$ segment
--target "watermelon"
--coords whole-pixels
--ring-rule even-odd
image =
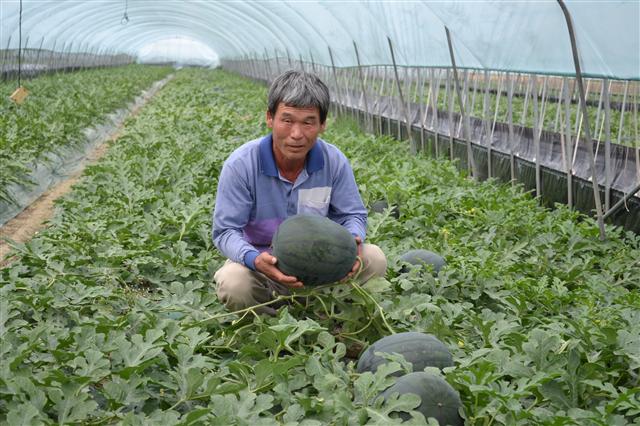
[[[414,266],[421,265],[431,265],[436,274],[447,264],[443,257],[436,253],[422,249],[417,249],[415,250],[411,250],[405,253],[400,257],[400,261]],[[403,265],[400,272],[405,273],[412,269],[412,266]]]
[[[415,410],[423,414],[425,418],[435,418],[441,426],[449,425],[456,426],[464,426],[464,421],[460,415],[458,410],[463,406],[458,392],[439,376],[434,374],[423,372],[414,372],[401,377],[390,387],[379,395],[386,400],[394,393],[401,395],[410,394],[414,394],[421,398],[421,403]],[[404,420],[410,419],[410,414],[403,412],[397,414]]]
[[[301,214],[290,217],[280,224],[272,240],[273,254],[277,259],[277,267],[284,273],[297,278],[306,285],[313,286],[335,282],[343,278],[351,271],[357,256],[357,248],[354,236],[347,229],[325,217],[305,214]]]
[[[395,353],[402,355],[405,359],[413,365],[413,371],[421,371],[428,367],[436,367],[441,369],[454,365],[452,356],[448,348],[441,341],[431,334],[426,334],[418,332],[404,332],[384,337],[374,343],[360,356],[357,366],[357,372],[362,373],[366,371],[375,372],[379,366],[387,362],[385,358],[375,355],[376,351],[390,354]],[[403,372],[396,372],[395,375],[401,375]]]

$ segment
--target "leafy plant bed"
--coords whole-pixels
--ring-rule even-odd
[[[106,69],[83,70],[79,72],[44,76],[23,83],[31,93],[23,104],[17,105],[8,98],[15,87],[16,82],[0,83],[0,127],[4,130],[0,142],[0,168],[4,171],[0,176],[0,201],[10,204],[15,202],[7,190],[9,184],[29,185],[30,181],[27,176],[40,161],[45,161],[47,154],[73,147],[84,142],[83,130],[104,120],[106,115],[124,106],[143,90],[149,87],[153,82],[161,79],[172,70],[168,67],[156,67],[137,65],[131,65],[123,67]]]
[[[548,211],[517,189],[489,182],[478,184],[459,174],[453,164],[409,155],[406,144],[359,133],[352,122],[329,123],[324,138],[339,145],[351,160],[366,204],[382,198],[403,207],[399,220],[390,211],[370,216],[367,240],[381,246],[389,258],[388,280],[378,279],[361,287],[354,283],[317,287],[277,301],[286,304],[276,317],[258,317],[249,310],[230,314],[216,299],[211,277],[224,260],[211,244],[210,223],[218,173],[226,156],[243,142],[266,132],[264,121],[266,89],[222,71],[182,70],[139,115],[129,120],[125,132],[100,163],[87,169],[85,179],[61,202],[51,227],[17,249],[19,260],[0,272],[0,423],[167,424],[391,424],[396,413],[414,411],[416,424],[427,423],[415,409],[421,401],[413,394],[381,400],[376,397],[395,382],[394,373],[412,368],[399,357],[371,372],[358,374],[347,349],[370,344],[393,332],[416,331],[436,335],[452,353],[455,366],[445,369],[445,379],[460,395],[467,425],[593,424],[628,424],[638,420],[640,287],[640,237],[609,227],[610,240],[599,242],[595,222],[565,208]],[[401,275],[399,256],[411,248],[425,248],[440,253],[448,263],[436,277],[417,268]]]

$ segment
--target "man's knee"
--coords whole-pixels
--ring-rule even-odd
[[[216,293],[219,300],[228,308],[233,310],[242,309],[252,305],[252,282],[251,271],[244,265],[234,262],[227,261],[214,275],[214,280],[216,284]]]
[[[387,260],[385,254],[378,246],[371,244],[364,244],[362,248],[362,255],[364,264],[364,268],[366,271],[366,280],[377,276],[382,277],[386,276],[387,264]]]

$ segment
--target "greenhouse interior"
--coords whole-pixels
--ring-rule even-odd
[[[640,425],[640,3],[636,0],[350,1],[0,0],[0,423],[10,425],[446,425]]]

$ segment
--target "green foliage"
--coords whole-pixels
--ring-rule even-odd
[[[222,71],[183,70],[136,116],[100,163],[89,168],[73,192],[57,203],[58,211],[49,228],[15,250],[18,260],[0,273],[0,424],[148,424],[303,425],[392,424],[390,412],[411,412],[420,402],[410,394],[382,402],[377,396],[396,381],[392,374],[405,368],[401,362],[389,362],[373,373],[356,374],[354,360],[361,348],[392,332],[417,331],[434,334],[451,349],[456,366],[445,369],[445,378],[461,395],[467,425],[521,425],[542,424],[619,425],[639,422],[640,238],[609,226],[609,240],[600,243],[595,222],[561,206],[549,211],[519,189],[490,182],[476,183],[459,174],[453,164],[410,155],[406,143],[362,134],[331,122],[324,138],[340,147],[351,160],[365,202],[383,198],[403,205],[401,219],[392,218],[391,211],[369,217],[368,241],[380,245],[390,260],[387,279],[375,279],[361,287],[354,283],[308,289],[288,298],[276,317],[259,317],[248,311],[229,314],[216,299],[211,278],[224,259],[211,245],[210,224],[218,174],[225,156],[242,143],[264,133],[265,89]],[[400,275],[399,254],[418,246],[442,253],[448,264],[435,276],[418,269]],[[425,424],[424,418],[414,413],[413,424]]]
[[[153,67],[138,65],[129,65],[121,68],[87,70],[71,73],[42,76],[24,83],[31,93],[25,102],[19,106],[10,100],[9,96],[15,88],[15,82],[0,83],[0,127],[2,131],[0,138],[0,168],[3,172],[0,176],[0,201],[13,202],[5,187],[11,184],[29,185],[28,174],[38,162],[46,161],[47,154],[55,153],[78,144],[84,141],[83,130],[104,120],[106,115],[124,106],[154,82],[164,77],[171,69],[167,67]]]

